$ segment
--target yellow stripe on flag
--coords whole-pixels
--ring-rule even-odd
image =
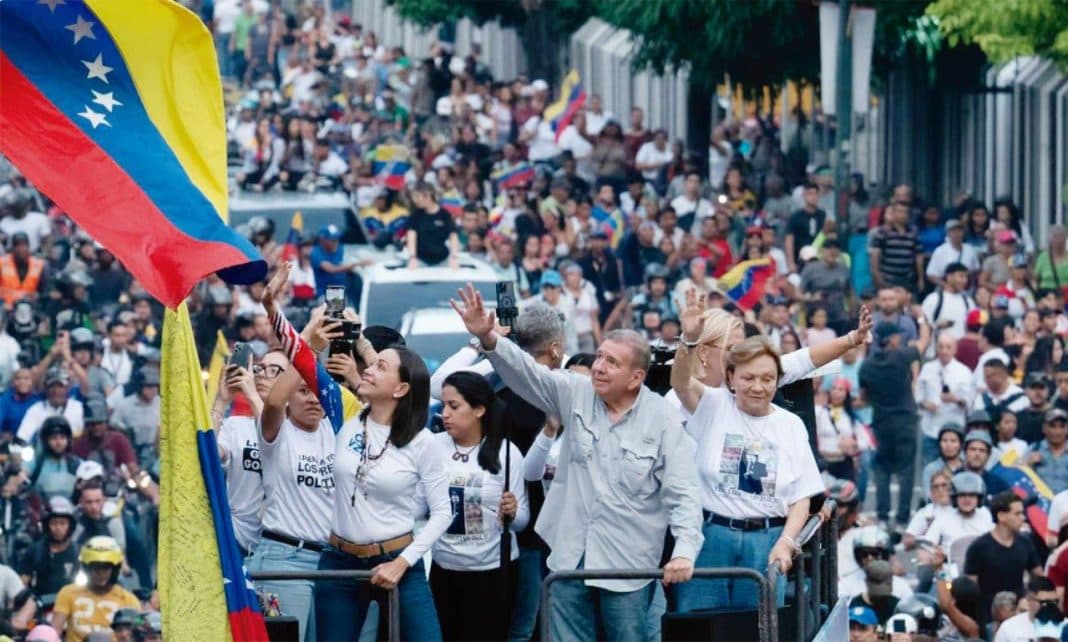
[[[217,341],[210,360],[209,364],[207,384],[207,394],[206,398],[209,403],[214,403],[216,397],[219,389],[225,364],[230,355],[227,340],[220,329],[217,333]]]
[[[554,103],[545,108],[543,117],[545,121],[551,121],[563,114],[567,107],[569,98],[573,90],[580,82],[580,77],[577,70],[572,69],[563,79],[561,85],[558,98]]]
[[[223,220],[228,222],[226,171],[226,139],[219,133],[225,131],[225,115],[219,70],[211,35],[201,20],[191,11],[171,0],[87,0],[87,4],[102,22],[121,54],[149,118],[172,150],[191,181],[213,205]],[[175,34],[161,38],[160,34]]]
[[[161,502],[159,518],[159,583],[163,622],[169,640],[231,641],[215,527],[198,458],[197,431],[210,429],[208,409],[188,310],[184,301],[176,312],[166,309],[162,342],[162,392],[160,449],[161,453]]]

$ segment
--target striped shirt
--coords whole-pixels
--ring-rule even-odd
[[[879,250],[879,268],[885,280],[890,284],[912,289],[917,284],[916,258],[922,255],[922,249],[916,227],[908,226],[903,232],[888,224],[875,229],[870,242],[870,248]]]

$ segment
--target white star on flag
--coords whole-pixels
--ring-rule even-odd
[[[94,61],[81,61],[87,67],[88,71],[87,79],[97,78],[102,80],[106,83],[110,83],[107,79],[107,74],[114,69],[107,66],[102,63],[102,55],[99,53]]]
[[[88,120],[95,130],[101,124],[108,126],[111,124],[106,121],[106,115],[92,111],[88,106],[84,106],[84,112],[76,114]]]
[[[93,102],[106,108],[108,112],[112,112],[115,106],[121,106],[124,104],[114,98],[112,92],[102,93],[92,90],[91,91],[94,96]]]
[[[96,39],[92,31],[92,27],[95,23],[90,21],[86,21],[79,15],[76,19],[76,23],[64,27],[74,33],[74,42],[75,46],[82,38]]]
[[[66,4],[66,0],[38,0],[37,4],[42,4],[48,6],[50,13],[54,13],[56,6],[62,4]]]

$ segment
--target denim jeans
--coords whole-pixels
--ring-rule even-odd
[[[311,580],[257,581],[257,586],[260,590],[277,594],[281,611],[284,615],[295,617],[298,621],[301,639],[310,642],[316,640],[315,613]],[[319,567],[320,554],[306,549],[299,549],[293,546],[271,540],[261,539],[248,563],[248,571],[314,571]]]
[[[541,584],[543,578],[542,567],[542,550],[535,548],[520,547],[519,551],[515,599],[508,638],[509,642],[528,642],[533,637],[539,609]]]
[[[317,630],[321,641],[349,642],[359,639],[371,600],[379,600],[381,618],[386,619],[388,611],[386,593],[366,581],[340,580],[319,580],[315,584]],[[434,642],[442,639],[437,615],[421,559],[405,573],[398,586],[400,607],[400,639],[424,642]],[[379,565],[396,559],[399,552],[367,558],[359,558],[343,553],[329,546],[323,552],[319,565],[320,570],[370,570]],[[385,631],[385,626],[381,625],[380,630]]]
[[[646,626],[646,638],[647,642],[659,642],[661,639],[662,625],[662,619],[667,609],[667,599],[663,584],[659,581],[653,582],[654,592],[647,615]]]
[[[599,640],[630,642],[647,639],[647,617],[653,596],[655,581],[637,590],[628,592],[615,592],[586,586],[582,580],[570,580],[553,583],[550,607],[551,639],[560,642]]]
[[[869,476],[872,469],[874,456],[874,451],[867,450],[860,453],[858,464],[856,485],[861,506],[864,505],[867,491]]]
[[[782,533],[782,527],[753,531],[736,530],[716,524],[707,523],[703,525],[704,542],[695,564],[695,568],[738,567],[752,568],[762,574],[767,570],[769,553]],[[737,579],[695,579],[676,586],[675,593],[678,611],[755,609],[759,603],[759,588],[753,580],[741,578]],[[776,589],[779,606],[784,604],[785,577],[780,576]]]

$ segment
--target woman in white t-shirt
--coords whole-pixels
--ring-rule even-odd
[[[856,481],[856,466],[854,458],[858,452],[858,433],[863,429],[852,410],[851,387],[849,380],[839,377],[834,383],[828,395],[828,405],[818,405],[815,409],[816,428],[818,449],[821,457],[827,464],[827,472],[836,478]]]
[[[763,573],[770,564],[777,562],[784,573],[789,570],[799,545],[796,539],[809,513],[810,498],[825,491],[803,422],[797,415],[771,404],[783,375],[779,354],[765,336],[752,336],[732,348],[726,362],[726,388],[708,388],[692,378],[691,371],[703,326],[703,306],[691,305],[680,316],[684,340],[677,353],[672,371],[672,384],[684,408],[693,415],[685,428],[696,441],[700,491],[704,512],[704,543],[696,561],[695,567],[747,567]],[[758,589],[750,580],[696,580],[677,586],[677,609],[682,612],[703,609],[752,609],[758,604]],[[777,591],[782,604],[784,580]]]
[[[505,438],[493,389],[483,376],[467,371],[459,371],[448,376],[442,386],[442,416],[445,432],[434,435],[431,450],[445,468],[452,518],[447,530],[433,546],[430,583],[444,641],[503,640],[508,634],[519,552],[515,534],[526,527],[531,514],[522,475],[523,458],[519,449]],[[501,570],[502,523],[508,523],[511,550],[507,573]],[[481,615],[472,618],[470,604],[477,604]]]
[[[407,348],[395,347],[376,353],[360,350],[367,367],[362,373],[357,393],[366,406],[359,415],[346,422],[338,434],[334,475],[337,484],[327,548],[320,559],[319,570],[372,570],[371,583],[348,580],[322,580],[315,583],[316,620],[321,640],[356,640],[359,636],[372,599],[379,601],[379,613],[386,613],[383,589],[399,591],[401,640],[441,640],[441,632],[421,558],[448,528],[451,521],[448,481],[441,460],[435,456],[433,435],[424,428],[429,414],[429,374],[421,357]],[[417,490],[426,498],[431,518],[414,534]]]

